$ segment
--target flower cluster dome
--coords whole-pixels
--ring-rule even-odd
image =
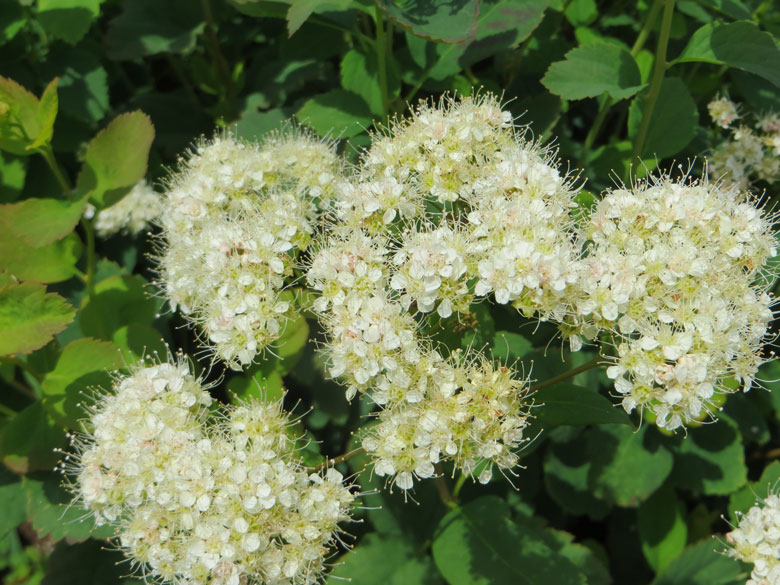
[[[80,455],[70,460],[76,497],[95,516],[97,524],[110,523],[117,526],[118,541],[127,556],[149,576],[191,585],[256,583],[311,584],[320,582],[331,542],[338,533],[338,523],[348,520],[354,497],[335,468],[313,473],[302,465],[288,415],[282,410],[280,402],[252,402],[211,413],[212,399],[183,363],[136,366],[132,373],[117,380],[113,392],[99,397],[89,422],[91,431],[75,440]]]
[[[221,136],[200,143],[190,155],[182,160],[178,172],[172,175],[165,197],[160,222],[164,234],[158,257],[161,287],[172,306],[202,328],[205,342],[212,347],[215,354],[236,369],[249,364],[281,335],[290,316],[290,304],[281,293],[292,274],[297,255],[309,246],[314,229],[317,208],[331,196],[341,163],[332,146],[299,130],[289,129],[258,144]]]

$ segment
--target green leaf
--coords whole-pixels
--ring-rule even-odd
[[[756,74],[773,83],[776,87],[780,87],[780,51],[775,40],[769,33],[761,31],[754,23],[741,21],[727,24],[706,24],[695,32],[680,56],[671,64],[689,62],[705,62],[732,67]]]
[[[91,125],[102,119],[110,109],[108,85],[108,75],[99,58],[95,53],[77,47],[75,48],[63,48],[51,53],[41,69],[46,78],[60,76],[58,88],[60,112]]]
[[[752,74],[734,69],[729,72],[729,76],[735,89],[745,98],[754,111],[769,110],[780,111],[780,94],[774,85],[762,78]]]
[[[348,138],[363,132],[372,125],[372,116],[368,104],[359,96],[355,93],[339,89],[318,95],[306,101],[296,116],[301,123],[309,126],[321,136],[331,135],[342,138]]]
[[[379,81],[377,60],[375,52],[367,53],[354,49],[346,53],[342,59],[340,67],[342,87],[361,96],[368,104],[372,114],[380,117],[383,113],[382,93]],[[399,96],[401,85],[400,75],[397,68],[391,65],[388,69],[387,83],[389,100],[393,100]]]
[[[657,491],[645,502],[638,509],[638,528],[643,554],[650,565],[657,573],[664,570],[672,561],[680,555],[685,548],[687,540],[687,527],[685,519],[685,508],[683,504],[671,488],[666,487]]]
[[[746,577],[742,572],[740,564],[717,551],[718,545],[714,539],[705,539],[687,548],[678,558],[677,558],[664,569],[650,585],[743,585]]]
[[[111,382],[110,371],[115,370],[123,365],[122,355],[117,347],[112,343],[88,338],[82,338],[68,344],[63,350],[54,369],[46,375],[42,383],[43,394],[43,404],[49,414],[58,422],[71,429],[78,430],[80,421],[86,416],[81,404],[85,398],[86,391],[94,387],[110,388]]]
[[[685,83],[680,78],[668,77],[663,80],[658,98],[654,108],[642,155],[644,157],[666,158],[675,155],[688,145],[696,135],[699,119],[698,108]],[[628,125],[629,137],[633,140],[637,134],[644,112],[646,94],[643,92],[632,101],[629,113]]]
[[[55,122],[58,110],[58,98],[57,87],[60,79],[54,78],[45,89],[40,99],[38,113],[39,132],[32,143],[26,147],[29,150],[35,150],[47,145],[51,142]]]
[[[431,40],[447,43],[457,43],[473,37],[476,33],[479,8],[478,0],[465,0],[455,3],[438,0],[434,0],[430,2],[405,2],[401,0],[381,0],[379,4],[391,19],[403,28],[418,36]]]
[[[79,323],[84,334],[109,341],[120,328],[135,324],[152,324],[159,310],[159,301],[149,298],[146,290],[147,282],[140,275],[116,275],[105,279],[95,285],[95,294],[91,299],[86,297],[79,315]]]
[[[55,117],[57,112],[57,97],[56,88],[58,80],[55,78],[47,87],[40,101],[35,96],[13,80],[0,76],[0,148],[14,154],[23,155],[30,155],[39,147],[50,141]]]
[[[4,205],[0,205],[0,221],[9,227],[15,235],[24,240],[26,244],[36,248],[40,248],[63,238],[72,232],[82,215],[87,202],[85,197],[75,201],[56,199],[27,199],[18,203]]]
[[[547,447],[544,460],[544,481],[549,495],[565,512],[575,515],[587,515],[595,519],[602,519],[609,511],[611,506],[607,502],[597,499],[591,492],[588,481],[593,467],[589,459],[589,453],[587,444],[579,434],[570,440],[562,443],[549,441]]]
[[[88,516],[79,504],[73,502],[72,496],[63,488],[63,479],[60,474],[48,472],[28,474],[23,480],[27,503],[27,513],[33,527],[40,537],[49,537],[55,542],[66,538],[71,542],[82,541],[93,535],[97,538],[113,536],[113,528],[107,525],[96,529],[92,518]]]
[[[537,391],[533,396],[535,404],[539,405],[533,412],[544,428],[562,425],[623,424],[633,427],[632,422],[623,409],[614,405],[611,401],[594,391],[568,383],[560,383]]]
[[[18,473],[27,473],[37,470],[51,470],[59,459],[59,454],[54,450],[65,447],[66,441],[64,432],[45,411],[41,402],[37,401],[33,403],[20,412],[5,425],[0,433],[0,456],[6,467]]]
[[[159,331],[147,323],[131,323],[131,324],[120,327],[113,332],[112,339],[113,344],[121,350],[124,361],[129,364],[136,362],[150,355],[156,355],[163,357],[167,355],[167,346]]]
[[[65,329],[75,316],[75,310],[59,294],[47,293],[45,287],[34,283],[22,283],[20,284],[8,284],[0,289],[0,355],[26,354],[42,347],[52,339],[55,334]]]
[[[101,0],[38,0],[38,20],[49,35],[56,39],[60,39],[72,45],[76,44],[85,36],[94,20],[99,16]]]
[[[634,507],[647,499],[661,485],[673,469],[673,456],[661,443],[657,431],[646,424],[635,431],[624,425],[605,425],[586,430],[584,438],[587,442],[591,467],[589,475],[589,485],[594,496],[607,502],[626,507]]]
[[[24,186],[27,170],[28,159],[8,154],[4,154],[0,150],[0,201],[5,201],[10,202],[16,200],[21,193]]]
[[[194,49],[198,36],[203,30],[205,24],[199,3],[188,0],[166,0],[162,2],[155,0],[125,0],[122,13],[111,21],[106,39],[108,56],[113,59],[122,60],[129,60],[162,53],[185,53]]]
[[[77,188],[80,193],[89,195],[101,208],[109,206],[118,201],[143,178],[146,172],[149,151],[154,137],[154,128],[148,116],[140,111],[135,111],[118,116],[90,142],[85,157],[84,164],[78,178]]]
[[[558,585],[579,584],[583,582],[583,575],[571,561],[551,547],[543,531],[535,526],[513,522],[510,509],[504,501],[495,496],[483,496],[449,513],[441,520],[433,542],[433,556],[437,567],[450,585],[484,585],[502,583],[511,583],[521,585],[536,585],[542,583],[554,583]]]
[[[411,33],[406,36],[412,58],[424,70],[427,77],[434,80],[442,80],[477,62],[493,55],[503,50],[515,48],[528,37],[541,22],[545,10],[549,4],[548,0],[486,0],[480,3],[476,34],[473,39],[454,44],[432,43]]]
[[[745,485],[747,478],[747,469],[745,463],[744,450],[738,428],[727,416],[721,414],[717,422],[688,429],[687,437],[674,437],[673,449],[675,462],[672,477],[676,485],[697,494],[718,495],[726,495]]]
[[[780,462],[773,460],[764,470],[759,480],[753,482],[749,482],[746,486],[730,495],[729,502],[729,514],[732,524],[736,525],[739,519],[739,515],[747,513],[750,508],[756,505],[757,500],[767,497],[772,489],[777,486],[780,479]]]
[[[492,345],[494,358],[499,359],[504,363],[512,363],[517,360],[522,358],[533,350],[532,343],[520,334],[508,331],[496,331]]]
[[[553,93],[567,99],[574,100],[597,96],[607,93],[616,100],[625,99],[637,93],[641,88],[641,77],[637,63],[628,51],[612,44],[605,43],[582,46],[566,53],[564,61],[559,61],[551,64],[542,80],[543,85]]]
[[[289,9],[286,15],[288,30],[288,35],[292,36],[313,13],[342,12],[350,9],[356,7],[354,0],[291,0]]]
[[[589,25],[597,19],[599,15],[595,0],[573,0],[567,4],[564,11],[564,15],[571,25],[576,27]]]
[[[3,512],[0,516],[0,539],[4,538],[9,532],[13,530],[20,524],[26,520],[26,513],[25,509],[26,495],[19,476],[5,469],[0,468],[0,508]]]
[[[420,556],[419,550],[413,541],[400,535],[391,536],[369,533],[361,538],[356,547],[339,558],[336,566],[327,583],[333,585],[350,579],[354,584],[368,585],[445,585],[429,557]]]
[[[62,239],[41,247],[33,247],[17,236],[4,218],[0,215],[0,270],[4,269],[21,280],[49,283],[67,280],[78,274],[75,264],[80,258],[83,246],[80,239],[74,232]]]
[[[0,0],[0,46],[12,40],[16,35],[24,26],[25,20],[21,5],[17,0]]]
[[[552,548],[574,564],[582,572],[581,583],[589,585],[611,585],[612,579],[605,565],[589,547],[583,544],[574,542],[574,536],[568,532],[546,528],[544,534],[546,543]],[[536,522],[533,518],[524,519],[527,523]]]

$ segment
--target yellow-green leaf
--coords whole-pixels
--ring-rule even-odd
[[[84,164],[78,178],[77,188],[79,193],[86,194],[102,208],[111,205],[123,197],[146,173],[149,151],[155,134],[153,124],[147,115],[139,111],[134,111],[117,117],[91,141],[86,154]]]
[[[0,355],[8,355],[29,353],[43,346],[51,340],[55,334],[63,330],[74,319],[75,311],[62,297],[54,293],[47,293],[44,286],[32,283],[22,283],[20,284],[9,284],[0,289]]]

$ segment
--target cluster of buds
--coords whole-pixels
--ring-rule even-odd
[[[212,347],[215,354],[237,370],[249,364],[281,335],[291,315],[291,305],[282,292],[293,272],[297,254],[306,249],[311,241],[318,205],[329,197],[341,163],[332,146],[298,130],[290,129],[273,135],[260,144],[240,141],[226,135],[202,142],[180,162],[179,171],[172,176],[165,196],[160,222],[163,233],[159,254],[161,288],[171,304],[202,329],[206,343]]]
[[[113,392],[99,397],[92,409],[87,433],[73,439],[78,455],[67,459],[64,468],[73,478],[72,488],[77,500],[94,515],[97,524],[109,523],[116,526],[119,543],[128,557],[150,577],[176,583],[238,585],[244,583],[312,584],[320,582],[332,541],[339,533],[338,523],[348,520],[354,497],[335,468],[313,473],[304,467],[298,454],[291,421],[278,402],[254,402],[209,412],[213,400],[184,363],[136,366],[131,374],[117,379]]]
[[[780,180],[780,116],[774,112],[758,117],[752,125],[742,124],[735,127],[733,123],[738,119],[738,106],[726,98],[721,98],[712,102],[708,105],[709,112],[714,122],[721,128],[731,130],[730,138],[720,143],[709,155],[707,171],[710,177],[718,179],[742,189],[747,189],[755,180],[761,180],[771,184]]]
[[[734,377],[747,391],[762,360],[760,353],[772,315],[767,275],[762,272],[768,258],[776,255],[776,243],[770,219],[762,215],[752,198],[707,182],[684,182],[663,177],[607,192],[593,210],[583,231],[590,244],[579,283],[576,332],[591,337],[603,330],[611,332],[618,352],[606,374],[613,378],[626,410],[646,407],[656,415],[659,427],[673,429],[701,416],[717,391],[727,391],[724,381]]]
[[[85,215],[89,218],[94,217],[94,228],[98,236],[106,238],[118,233],[128,234],[135,236],[145,229],[160,216],[162,206],[161,198],[143,178],[124,197],[114,204],[95,213],[94,207],[89,203]]]
[[[774,585],[780,582],[780,497],[775,493],[770,493],[766,498],[761,500],[745,514],[739,516],[738,526],[726,535],[727,542],[731,545],[726,553],[731,557],[754,565],[751,574],[745,585]]]

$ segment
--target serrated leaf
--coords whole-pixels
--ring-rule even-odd
[[[480,3],[476,34],[473,39],[454,44],[437,43],[433,44],[411,33],[407,34],[407,42],[412,58],[424,70],[427,77],[436,80],[442,80],[481,60],[491,56],[502,50],[515,48],[531,34],[541,22],[549,0],[488,0]]]
[[[479,3],[475,0],[465,0],[455,3],[439,0],[434,0],[430,2],[410,2],[402,0],[382,0],[379,4],[393,21],[405,29],[416,35],[426,39],[446,43],[457,43],[471,38],[476,34],[477,26],[477,16],[479,12]]]
[[[108,54],[110,58],[120,60],[129,60],[162,53],[186,53],[195,47],[198,35],[202,32],[205,25],[200,4],[187,0],[168,0],[161,2],[154,0],[125,0],[121,14],[110,22],[107,38]]]
[[[717,551],[718,546],[717,541],[710,539],[705,539],[689,547],[677,558],[669,564],[663,572],[658,575],[651,585],[744,585],[746,575],[742,574],[742,568],[738,563]]]
[[[566,53],[565,60],[551,64],[541,83],[555,94],[567,99],[575,100],[598,96],[606,93],[617,100],[625,99],[637,93],[642,88],[641,77],[637,63],[630,53],[622,48],[609,43],[588,45],[576,48]]]
[[[78,422],[86,416],[80,404],[84,401],[86,392],[91,388],[96,387],[109,388],[111,380],[110,372],[123,365],[122,355],[117,347],[112,343],[88,338],[82,338],[68,344],[63,350],[54,369],[46,375],[42,383],[43,394],[43,404],[49,414],[59,423],[73,430],[80,428]]]
[[[623,507],[634,507],[649,498],[671,473],[673,465],[673,456],[661,443],[658,433],[646,424],[635,431],[624,425],[605,425],[588,429],[583,437],[587,441],[591,469],[589,475],[589,485],[593,494],[600,499]]]
[[[496,496],[483,496],[464,505],[446,515],[439,524],[433,543],[433,556],[437,567],[450,585],[484,585],[500,583],[512,583],[520,585],[534,585],[542,583],[554,583],[558,585],[580,585],[583,581],[583,575],[573,563],[545,542],[548,537],[540,530],[531,525],[519,524],[512,521],[510,507]]]
[[[145,176],[149,152],[154,136],[154,128],[148,116],[140,111],[135,111],[118,116],[90,142],[85,157],[84,164],[78,178],[77,189],[82,194],[86,194],[102,208],[112,205],[133,188]]]
[[[685,83],[680,78],[666,77],[663,81],[652,115],[643,150],[642,156],[664,158],[670,157],[678,153],[690,143],[696,135],[699,119],[698,108]],[[630,107],[628,123],[629,137],[634,140],[641,123],[645,106],[645,92],[633,99]]]
[[[680,56],[672,64],[697,61],[729,66],[756,74],[773,83],[776,87],[780,87],[780,51],[776,42],[770,34],[762,31],[752,22],[739,21],[727,24],[707,24],[698,29],[693,35]]]
[[[55,334],[65,329],[75,316],[75,309],[56,293],[47,293],[44,286],[31,283],[8,284],[0,289],[0,355],[11,355],[21,353],[29,353],[43,346],[51,340]]]
[[[675,437],[672,449],[675,461],[674,470],[672,475],[675,485],[691,491],[696,494],[719,495],[726,495],[745,485],[747,478],[747,469],[745,463],[744,449],[737,425],[722,414],[716,423],[688,429],[686,437]]]
[[[4,205],[0,205],[0,221],[9,227],[15,235],[24,240],[26,244],[36,248],[42,247],[63,238],[72,232],[82,215],[87,202],[85,198],[76,201],[56,199],[37,199],[33,198],[16,203]]]
[[[344,90],[333,90],[326,93],[317,95],[305,102],[301,109],[297,112],[296,117],[302,124],[309,126],[322,137],[330,135],[342,138],[348,138],[364,132],[372,123],[372,116],[368,104],[357,94]]]
[[[657,491],[645,502],[638,509],[638,528],[643,554],[650,565],[657,573],[663,570],[676,558],[680,555],[686,546],[687,538],[687,527],[685,519],[685,508],[682,502],[671,488],[666,487]]]
[[[38,9],[37,16],[39,21],[48,34],[54,38],[63,40],[72,45],[78,43],[87,33],[92,23],[99,16],[101,0],[38,0],[37,5]]]
[[[41,402],[37,401],[28,406],[7,423],[0,433],[0,457],[2,461],[8,468],[17,473],[28,473],[32,471],[52,469],[60,458],[54,449],[63,448],[66,444],[65,433],[45,411]]]
[[[50,283],[68,280],[77,274],[76,263],[81,256],[82,248],[81,240],[74,232],[64,238],[41,247],[33,247],[16,235],[6,219],[0,216],[0,270],[6,270],[21,280],[45,283]]]
[[[19,155],[29,155],[33,152],[28,148],[42,133],[40,114],[40,103],[37,97],[13,80],[0,76],[0,149]]]
[[[561,383],[543,389],[533,394],[534,403],[540,406],[534,409],[534,416],[539,420],[543,427],[550,427],[560,425],[623,424],[633,427],[632,422],[623,409],[616,406],[606,398],[594,391],[573,384]]]

